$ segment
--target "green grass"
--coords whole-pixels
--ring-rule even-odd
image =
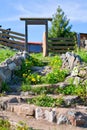
[[[17,51],[14,51],[8,48],[4,49],[1,48],[0,51],[0,63],[4,61],[8,58],[13,56],[16,52]]]
[[[76,53],[81,57],[82,61],[87,63],[87,50],[83,49],[79,49]]]

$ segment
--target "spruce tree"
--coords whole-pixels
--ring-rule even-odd
[[[56,12],[53,16],[52,23],[50,30],[49,28],[48,36],[52,38],[63,37],[71,37],[72,35],[71,31],[72,25],[69,25],[69,21],[71,20],[67,19],[67,17],[63,11],[60,7],[59,5]]]

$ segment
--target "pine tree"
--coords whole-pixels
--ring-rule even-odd
[[[48,36],[52,38],[61,37],[68,37],[72,36],[71,30],[72,26],[73,25],[69,25],[69,21],[71,20],[67,19],[67,17],[63,11],[60,7],[59,5],[56,12],[53,16],[52,23],[52,25],[50,29],[49,28]]]

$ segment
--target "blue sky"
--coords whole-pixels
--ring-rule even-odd
[[[53,17],[51,16],[55,13],[58,6],[59,4],[67,16],[68,19],[70,19],[70,24],[72,24],[72,31],[87,33],[87,0],[0,0],[0,25],[2,25],[2,28],[7,29],[7,28],[11,28],[14,32],[15,31],[22,33],[25,33],[24,22],[22,21],[20,21],[20,17]],[[39,26],[31,25],[33,26],[29,26],[29,41],[42,41],[42,37],[44,30],[45,32],[45,27],[43,26]]]

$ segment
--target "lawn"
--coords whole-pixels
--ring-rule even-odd
[[[0,63],[6,60],[6,59],[11,57],[16,54],[16,51],[12,50],[8,48],[0,48]]]

